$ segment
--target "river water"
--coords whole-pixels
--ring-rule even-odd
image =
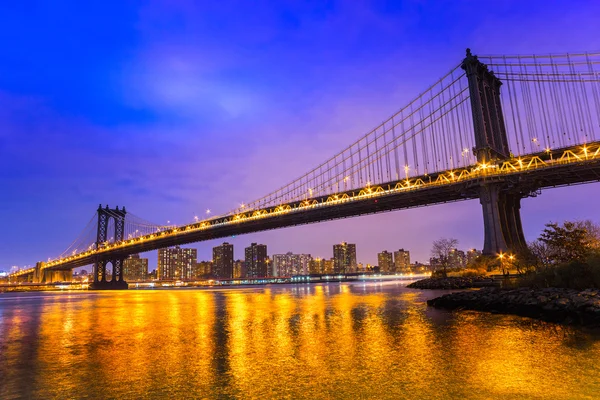
[[[228,289],[135,290],[112,292],[49,292],[0,294],[0,399],[110,399],[171,398],[408,399],[600,399],[600,334],[519,317],[472,312],[447,312],[428,309],[426,300],[441,293],[406,289],[403,282],[335,284],[320,285],[281,285]]]

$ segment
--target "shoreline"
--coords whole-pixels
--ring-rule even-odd
[[[436,278],[430,278],[419,280],[408,285],[406,287],[412,289],[431,290],[443,290],[445,289],[450,290],[489,287],[496,287],[500,285],[500,282],[488,277],[482,276],[476,276],[472,277],[458,277]]]
[[[427,301],[428,306],[440,309],[455,310],[470,310],[515,315],[532,318],[549,322],[590,327],[600,327],[600,289],[589,289],[581,290],[558,288],[547,288],[539,289],[525,288],[509,289],[491,288],[487,287],[479,290],[462,291],[444,295]]]

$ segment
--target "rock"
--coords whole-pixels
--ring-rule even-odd
[[[479,287],[498,286],[498,284],[492,279],[481,276],[479,277],[460,277],[438,278],[431,278],[417,281],[412,283],[407,286],[408,288],[421,289],[461,289]]]
[[[483,288],[479,290],[447,294],[427,301],[428,305],[436,308],[451,309],[462,309],[519,315],[553,322],[600,327],[600,301],[597,290],[578,291],[570,289],[553,288],[539,289],[522,288],[516,289]]]

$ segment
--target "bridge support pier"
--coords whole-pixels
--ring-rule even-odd
[[[94,265],[94,280],[90,287],[92,290],[123,290],[128,289],[128,284],[123,278],[123,267],[124,259],[118,258],[120,259],[104,260],[99,260]],[[112,263],[112,275],[110,280],[107,280],[107,273],[106,268],[108,263]]]
[[[494,183],[492,184],[485,184],[480,187],[480,201],[483,210],[484,228],[484,245],[482,253],[485,255],[494,255],[506,252],[513,252],[526,247],[526,243],[523,232],[520,214],[520,203],[522,196],[520,193],[515,193],[507,189],[501,184]]]
[[[94,280],[90,288],[96,290],[117,290],[128,289],[128,285],[123,278],[123,270],[124,258],[116,258],[114,259],[99,259],[95,262],[93,270]],[[114,219],[114,241],[119,242],[123,240],[125,235],[125,220],[126,212],[124,206],[120,211],[118,206],[114,209],[104,208],[100,205],[97,211],[98,215],[97,234],[97,248],[101,248],[107,241],[109,233],[109,223],[110,219]],[[106,267],[109,262],[112,266],[112,276],[110,280],[107,279]]]
[[[73,275],[73,270],[52,270],[44,269],[44,262],[38,262],[33,273],[31,278],[31,282],[36,283],[44,283],[67,282],[71,282]]]

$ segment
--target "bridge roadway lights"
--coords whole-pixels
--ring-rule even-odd
[[[510,251],[514,252],[522,248],[526,247],[526,243],[523,232],[520,214],[520,202],[522,195],[506,189],[505,185],[498,183],[485,184],[480,187],[480,201],[483,210],[484,228],[484,241],[483,254],[488,255],[495,255],[501,253]]]

